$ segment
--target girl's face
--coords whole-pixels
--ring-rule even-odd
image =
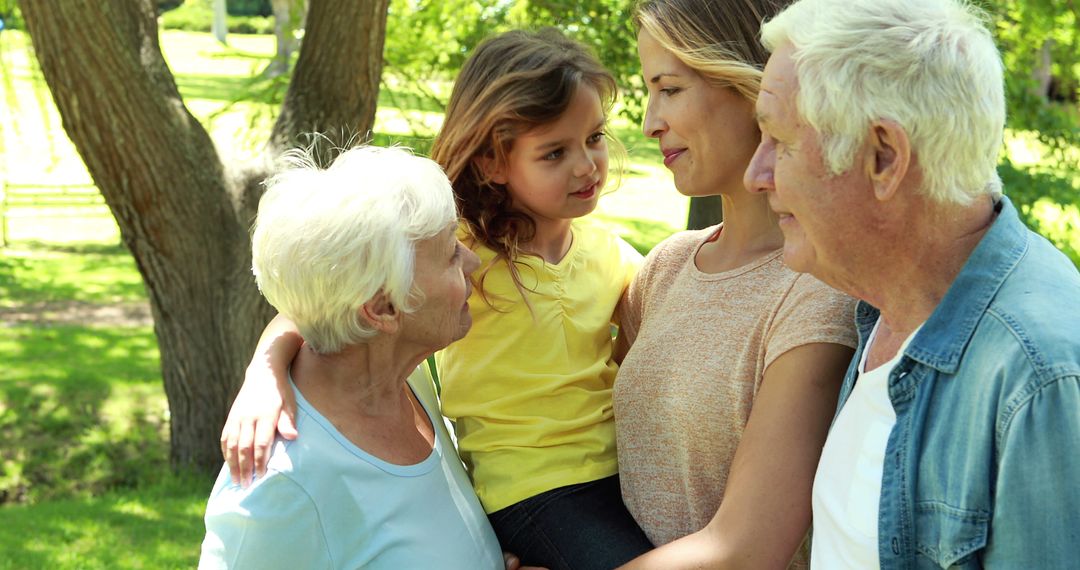
[[[577,88],[567,109],[557,120],[519,136],[514,140],[505,165],[499,168],[491,177],[493,181],[507,187],[514,208],[527,214],[540,226],[546,221],[559,222],[583,216],[594,210],[606,179],[608,164],[608,148],[604,137],[605,117],[600,98],[596,90],[587,84]]]
[[[704,196],[743,191],[742,176],[760,139],[753,112],[753,104],[733,89],[710,84],[705,78],[684,63],[643,30],[638,36],[638,51],[649,96],[643,127],[645,136],[658,139],[665,165],[673,172],[675,185],[679,192],[688,196]]]

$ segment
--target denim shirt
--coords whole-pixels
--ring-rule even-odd
[[[889,396],[898,418],[886,446],[878,520],[880,561],[882,569],[949,568],[1080,568],[1080,276],[1071,262],[1044,239],[1024,227],[1010,201],[1003,197],[997,206],[999,213],[941,302],[909,345],[889,379]],[[861,343],[845,378],[839,401],[842,408],[854,386],[859,359],[880,311],[860,302],[856,317]]]

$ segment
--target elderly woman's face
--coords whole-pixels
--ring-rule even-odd
[[[419,242],[416,249],[415,284],[423,293],[423,303],[416,312],[406,315],[401,333],[404,339],[434,351],[464,337],[472,324],[467,301],[472,289],[468,277],[479,265],[479,259],[474,253],[459,242],[455,234],[455,227],[451,226],[436,236]]]

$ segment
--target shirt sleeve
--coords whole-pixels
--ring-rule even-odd
[[[799,274],[778,309],[768,332],[765,359],[765,369],[782,354],[800,346],[816,343],[830,343],[855,348],[858,340],[854,320],[855,300],[807,274]]]
[[[324,533],[314,503],[302,487],[286,476],[272,472],[245,490],[231,482],[215,492],[207,506],[205,520],[207,533],[203,543],[199,569],[252,568],[296,568],[329,569],[333,567]]]
[[[1074,375],[1052,381],[1032,393],[1016,406],[999,432],[996,489],[990,532],[990,543],[984,553],[983,565],[988,568],[1055,568],[1076,567],[1077,543],[1080,539],[1080,498],[1080,454],[1075,452],[1080,435],[1080,378]]]

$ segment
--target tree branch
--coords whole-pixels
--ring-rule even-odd
[[[311,0],[305,32],[296,68],[280,114],[270,138],[269,146],[274,154],[303,142],[303,135],[318,132],[328,136],[326,144],[345,146],[358,136],[363,137],[373,126],[382,66],[382,54],[385,35],[387,0]]]

